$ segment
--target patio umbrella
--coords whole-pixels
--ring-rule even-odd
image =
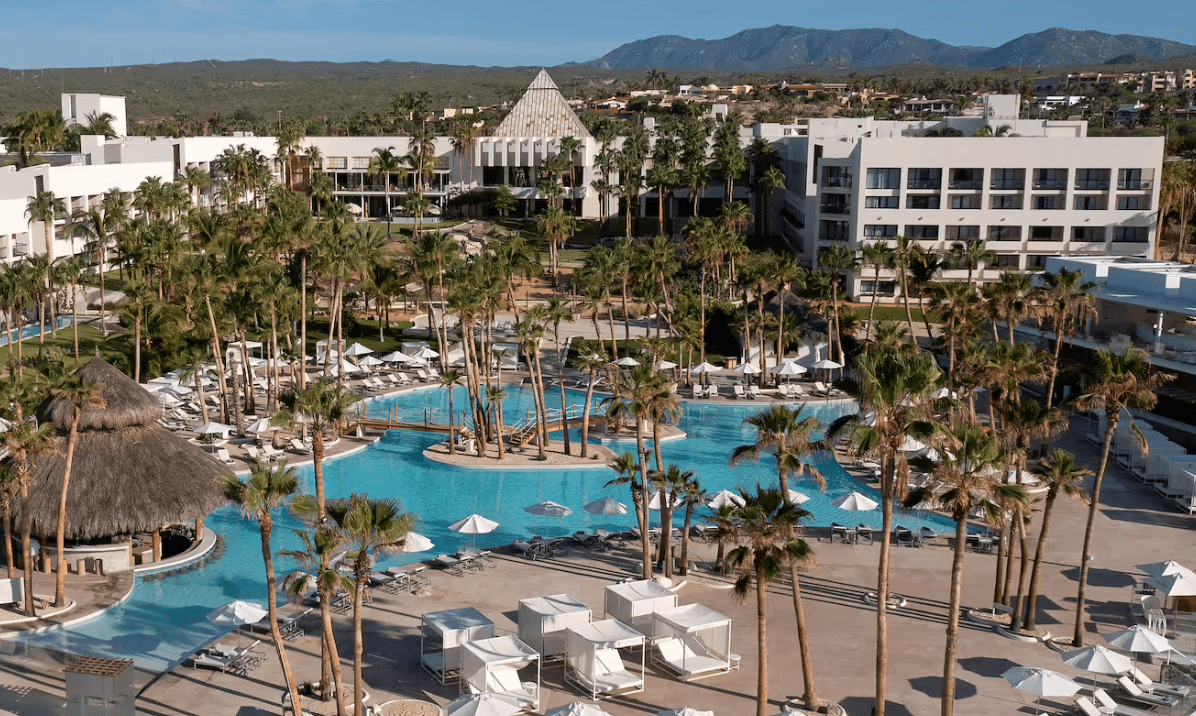
[[[359,360],[357,363],[358,366],[363,366],[370,367],[382,365],[385,362],[376,357],[367,355]]]
[[[379,357],[380,360],[389,363],[405,364],[412,362],[412,358],[400,351],[393,351]]]
[[[358,357],[374,353],[373,350],[366,347],[359,343],[354,343],[345,351],[344,355],[350,357]]]
[[[699,711],[688,706],[678,709],[661,711],[658,716],[714,716],[713,711]]]
[[[404,538],[402,546],[399,549],[400,552],[409,553],[421,552],[431,550],[435,545],[426,537],[417,533],[408,533]]]
[[[1159,594],[1169,598],[1189,596],[1196,596],[1196,573],[1188,572],[1180,572],[1164,576],[1148,578],[1147,582],[1156,588]]]
[[[487,534],[493,532],[499,525],[499,523],[476,514],[471,514],[470,516],[452,524],[449,529],[458,533],[470,535],[470,541],[471,549],[476,543],[476,535],[481,534]]]
[[[544,517],[545,537],[547,537],[547,518],[561,519],[574,513],[570,508],[551,501],[546,501],[525,507],[524,510],[527,513]]]
[[[1105,635],[1105,641],[1114,648],[1133,653],[1162,654],[1173,649],[1170,641],[1164,637],[1151,631],[1143,625],[1136,624],[1126,629]]]
[[[676,363],[667,360],[661,362],[658,366],[658,370],[664,371],[671,370],[677,367]]]
[[[704,361],[697,366],[692,368],[691,372],[700,376],[721,371],[720,367]],[[701,378],[698,379],[701,383]]]
[[[482,693],[471,695],[464,695],[446,705],[447,716],[512,716],[522,711],[521,707],[508,698],[496,693]]]
[[[1172,560],[1142,565],[1135,567],[1150,577],[1160,577],[1169,576],[1175,574],[1193,574],[1192,570],[1179,563]]]
[[[634,367],[640,365],[640,362],[629,356],[625,356],[613,362],[613,364],[622,367]]]
[[[436,351],[427,346],[422,346],[416,353],[412,354],[412,357],[421,360],[428,360],[438,358],[440,354]]]
[[[1133,666],[1129,658],[1116,653],[1101,645],[1093,645],[1079,649],[1062,653],[1061,657],[1065,664],[1093,673],[1093,687],[1096,688],[1096,674],[1118,675],[1128,672]]]
[[[579,702],[574,703],[551,710],[546,713],[546,716],[609,716],[608,712],[605,711],[595,704]]]
[[[221,626],[233,626],[256,623],[268,615],[268,611],[260,605],[240,600],[236,600],[208,613],[206,617],[208,622]]]
[[[278,428],[272,425],[270,418],[260,418],[252,423],[246,428],[246,432],[248,433],[260,435],[276,430]]]
[[[854,491],[849,494],[833,501],[831,506],[848,511],[868,511],[876,509],[879,506],[877,502],[860,493]]]
[[[757,375],[761,372],[758,366],[754,363],[745,363],[735,369],[735,372],[745,375]]]
[[[202,435],[207,435],[226,434],[234,430],[233,426],[228,425],[216,422],[209,422],[201,425],[195,429],[195,432]]]
[[[349,212],[354,215],[362,215],[364,210],[361,206],[355,203],[347,203],[346,207]]]
[[[776,374],[782,376],[790,377],[804,374],[808,372],[806,368],[792,361],[785,361],[779,367],[775,369]]]
[[[675,507],[679,505],[683,502],[679,497],[670,495],[666,496],[662,494],[660,490],[656,490],[651,496],[648,505],[650,510],[660,510],[667,500],[671,507]]]
[[[706,503],[709,508],[716,512],[723,507],[729,505],[742,507],[745,503],[744,499],[740,495],[728,490],[721,490],[713,495],[711,499]]]
[[[586,504],[583,508],[585,512],[596,515],[613,516],[624,515],[628,513],[628,507],[624,504],[610,497],[603,497],[595,501]],[[610,526],[608,520],[607,527]]]
[[[1072,696],[1081,689],[1080,684],[1060,673],[1043,668],[1031,667],[1013,667],[1004,672],[1003,677],[1016,689],[1030,694],[1036,697],[1036,716],[1039,712],[1041,699],[1045,697],[1068,697]]]
[[[811,498],[803,493],[790,489],[788,492],[788,496],[791,503],[795,505],[800,505],[808,502]]]

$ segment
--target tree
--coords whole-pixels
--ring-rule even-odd
[[[50,391],[52,396],[69,404],[71,411],[71,415],[60,498],[56,531],[56,555],[57,573],[54,602],[55,607],[65,607],[65,578],[67,572],[65,554],[65,532],[67,517],[67,503],[74,458],[78,437],[79,424],[83,410],[103,410],[106,406],[101,386],[86,383],[76,376]]]
[[[763,229],[766,237],[771,235],[769,224],[770,212],[769,206],[772,193],[786,188],[784,175],[780,168],[772,166],[758,178],[756,184],[756,189],[760,194],[762,198]]]
[[[1076,614],[1072,646],[1079,648],[1083,646],[1083,619],[1086,602],[1087,581],[1090,564],[1092,538],[1096,513],[1100,503],[1100,493],[1114,437],[1122,411],[1152,409],[1157,401],[1156,388],[1175,377],[1171,374],[1153,371],[1143,350],[1131,348],[1122,356],[1110,350],[1097,351],[1081,367],[1081,383],[1083,392],[1076,400],[1077,409],[1099,409],[1104,411],[1107,424],[1093,486],[1081,554]]]
[[[581,430],[581,442],[580,451],[583,459],[588,457],[588,446],[590,423],[590,416],[594,390],[598,377],[605,369],[607,361],[605,356],[595,353],[589,353],[576,358],[576,367],[588,375]]]
[[[872,267],[874,272],[873,289],[871,293],[871,302],[865,340],[870,339],[874,322],[875,311],[880,293],[880,274],[882,269],[893,269],[895,264],[895,250],[885,241],[876,241],[870,244],[865,244],[862,250],[862,263]]]
[[[332,627],[331,612],[327,607],[332,597],[344,584],[344,579],[332,562],[333,558],[341,548],[338,534],[329,524],[313,527],[311,532],[303,530],[293,530],[303,548],[296,550],[283,551],[282,555],[294,559],[303,570],[313,570],[314,575],[304,571],[292,576],[284,585],[284,589],[295,600],[306,597],[314,586],[321,608],[321,640],[322,662],[320,694],[324,701],[330,701],[334,693],[345,694],[339,654]],[[292,505],[292,512],[309,521],[315,516],[309,498],[301,496]],[[343,699],[337,698],[336,702],[337,716],[347,716]]]
[[[43,223],[45,247],[45,255],[51,263],[55,260],[55,236],[54,223],[57,218],[67,213],[65,200],[56,196],[50,191],[40,191],[29,199],[25,213],[31,220]]]
[[[370,177],[376,179],[380,176],[384,178],[384,193],[386,208],[387,238],[391,238],[391,218],[393,211],[390,200],[391,186],[391,176],[397,176],[400,182],[406,181],[407,171],[403,165],[401,158],[392,152],[393,147],[385,148],[374,148],[373,155],[370,160],[368,173]]]
[[[838,348],[838,362],[843,366],[846,362],[840,332],[838,291],[842,272],[853,272],[859,265],[859,261],[854,252],[842,246],[830,246],[823,249],[819,255],[819,261],[831,274],[833,333],[833,341],[828,352],[833,353],[836,344]]]
[[[806,541],[793,538],[799,521],[809,514],[784,498],[779,490],[757,487],[755,494],[740,490],[745,505],[734,511],[738,522],[737,535],[743,543],[728,554],[728,562],[737,572],[732,594],[745,601],[754,586],[757,610],[758,663],[756,716],[766,716],[769,709],[768,696],[767,601],[768,585],[779,577],[784,567],[796,564],[806,564],[812,561],[813,554]]]
[[[968,520],[973,509],[977,508],[994,520],[1002,509],[989,497],[999,494],[1022,502],[1026,502],[1026,493],[1020,485],[1009,485],[1000,479],[1003,456],[997,441],[985,427],[965,423],[953,428],[939,427],[939,433],[944,439],[944,449],[940,451],[938,459],[925,461],[918,466],[929,471],[933,481],[931,485],[914,490],[905,498],[905,505],[911,507],[925,501],[933,502],[949,513],[956,525],[952,567],[941,698],[941,716],[952,716],[956,692],[955,675],[960,611],[962,602],[962,587]]]
[[[963,241],[957,241],[952,243],[949,253],[955,265],[964,265],[967,270],[967,284],[976,290],[973,280],[973,273],[982,267],[986,267],[994,263],[998,256],[996,252],[987,248],[986,242],[981,239],[968,239]]]
[[[823,443],[813,440],[813,436],[822,426],[816,418],[802,416],[804,406],[791,407],[779,404],[745,419],[743,424],[756,429],[756,443],[735,447],[729,463],[733,466],[746,459],[758,460],[763,452],[772,452],[777,465],[778,479],[778,492],[788,506],[792,503],[788,479],[790,475],[812,478],[821,490],[825,490],[826,480],[807,460],[814,452],[827,448]],[[798,564],[793,561],[790,565],[794,608],[798,632],[798,642],[805,688],[803,697],[808,709],[818,709],[821,704],[816,693],[812,659],[801,591]]]
[[[880,489],[881,493],[882,525],[878,567],[877,610],[876,684],[875,707],[877,716],[884,716],[886,706],[888,653],[887,616],[890,587],[891,547],[888,537],[893,527],[893,507],[906,493],[907,483],[902,447],[907,437],[929,437],[934,426],[929,420],[931,409],[929,398],[938,385],[941,374],[932,356],[926,353],[909,356],[889,351],[875,351],[861,357],[855,366],[861,396],[860,413],[839,418],[829,427],[827,440],[834,442],[842,435],[849,436],[852,452],[858,455],[877,455],[881,464]]]
[[[24,402],[28,401],[34,396],[26,385],[16,381],[10,381],[4,388],[6,406],[11,406],[13,426],[3,433],[3,442],[9,453],[11,466],[18,485],[21,510],[21,561],[24,566],[25,615],[36,616],[36,610],[34,593],[32,545],[32,513],[29,497],[33,459],[53,445],[54,429],[51,423],[43,423],[39,426],[25,420]]]
[[[448,447],[450,456],[456,454],[455,445],[457,438],[455,426],[454,394],[454,388],[459,384],[460,374],[455,370],[447,370],[441,375],[440,384],[447,391],[448,407]]]
[[[1094,298],[1088,291],[1096,285],[1090,282],[1083,282],[1083,272],[1061,268],[1057,273],[1044,272],[1041,276],[1047,287],[1043,297],[1050,302],[1047,309],[1056,337],[1048,367],[1047,402],[1048,407],[1054,404],[1054,389],[1060,366],[1060,354],[1063,343],[1074,337],[1080,321],[1093,311]]]
[[[1054,504],[1060,495],[1074,497],[1087,504],[1089,500],[1088,495],[1083,487],[1083,480],[1093,472],[1076,464],[1072,454],[1057,449],[1037,464],[1034,474],[1048,486],[1042,509],[1042,519],[1033,564],[1022,628],[1027,632],[1034,632],[1036,623],[1036,608],[1041,570],[1049,535],[1050,521]]]
[[[364,647],[362,625],[363,600],[368,584],[373,560],[402,548],[406,537],[412,529],[416,516],[405,512],[397,501],[386,499],[371,499],[363,495],[354,495],[347,500],[336,500],[329,503],[328,514],[348,552],[346,558],[352,562],[353,580],[349,586],[353,594],[354,663],[354,714],[364,713],[364,684],[362,670],[364,659]]]
[[[153,293],[146,284],[138,282],[126,285],[123,290],[126,299],[122,306],[122,314],[130,317],[134,327],[133,353],[132,358],[133,363],[134,381],[140,382],[141,364],[142,330],[146,313],[151,307],[156,299]]]
[[[297,711],[301,702],[296,681],[284,645],[284,640],[279,626],[277,604],[277,588],[271,541],[273,529],[273,510],[286,505],[298,490],[298,478],[293,468],[281,465],[276,468],[253,464],[249,478],[244,480],[234,475],[226,475],[224,479],[225,497],[239,508],[244,516],[254,519],[259,523],[267,588],[267,605],[269,624],[290,699]]]

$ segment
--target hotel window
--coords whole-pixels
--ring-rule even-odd
[[[1031,240],[1040,241],[1063,241],[1063,227],[1049,226],[1032,226],[1030,232],[1030,236]]]
[[[849,222],[844,221],[822,220],[820,223],[819,240],[824,241],[847,241],[848,237]]]
[[[343,170],[348,168],[348,158],[342,156],[340,157],[326,157],[324,160],[324,168],[327,169],[338,170],[336,169]]]
[[[1098,234],[1096,227],[1073,227],[1072,241],[1081,242],[1104,242],[1104,237]]]
[[[370,157],[352,157],[352,168],[356,170],[368,170],[370,166]]]
[[[935,168],[910,168],[908,172],[907,188],[914,189],[941,189],[941,178],[942,170]]]
[[[889,280],[883,280],[879,282],[879,295],[895,295],[897,285],[895,281]],[[860,284],[860,293],[870,295],[875,292],[874,288],[876,285],[876,280],[862,280]]]
[[[899,208],[899,197],[895,196],[886,196],[882,197],[872,196],[867,196],[865,199],[865,208],[888,209],[895,209]]]
[[[1020,260],[1022,256],[1019,254],[998,254],[995,262],[992,266],[1005,269],[1019,269],[1021,266]]]
[[[939,226],[935,225],[907,225],[905,228],[905,236],[910,238],[922,240],[933,239],[938,239],[939,235]]]
[[[1117,188],[1125,190],[1137,190],[1142,189],[1142,169],[1120,169],[1118,173],[1118,181]]]
[[[1145,243],[1148,239],[1148,231],[1147,227],[1114,227],[1113,241],[1116,243]]]
[[[988,233],[988,241],[1020,241],[1021,237],[1021,227],[1015,226],[1011,227],[1001,226],[990,226]]]
[[[1055,169],[1040,168],[1034,170],[1033,179],[1033,189],[1065,189],[1068,178],[1068,170],[1063,168]]]
[[[1037,210],[1057,210],[1063,208],[1063,197],[1055,196],[1035,196],[1033,199],[1033,208]]]
[[[981,189],[983,180],[983,169],[979,168],[954,168],[950,170],[949,189],[970,190]]]
[[[1075,188],[1083,190],[1103,190],[1108,189],[1110,176],[1110,169],[1077,169],[1076,175]]]
[[[969,194],[967,195],[954,195],[950,197],[951,209],[981,209],[981,195]]]
[[[863,235],[870,238],[891,238],[897,236],[897,225],[868,224],[864,226]]]
[[[906,207],[910,209],[940,209],[940,197],[937,195],[912,195],[907,197],[907,202]]]
[[[898,168],[869,168],[867,171],[867,189],[899,189],[901,170]]]
[[[959,242],[979,239],[979,226],[948,226],[946,230],[946,240],[953,242]]]
[[[1046,260],[1051,257],[1049,255],[1029,255],[1027,258],[1027,269],[1036,268],[1040,269],[1045,267]]]
[[[991,175],[990,188],[997,190],[1019,190],[1024,188],[1024,169],[1002,169],[998,168],[991,171]]]
[[[821,183],[823,187],[841,188],[852,188],[852,175],[849,167],[837,166],[827,166],[823,167]]]
[[[1130,195],[1126,196],[1117,196],[1117,210],[1142,210],[1149,209],[1150,197],[1145,195]]]
[[[1106,197],[1102,195],[1081,195],[1074,197],[1074,209],[1081,211],[1105,210],[1107,208]]]
[[[1021,195],[993,195],[991,198],[991,208],[995,210],[1008,210],[1021,209]]]

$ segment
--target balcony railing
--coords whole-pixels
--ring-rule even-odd
[[[1035,180],[1033,183],[1032,188],[1036,190],[1065,190],[1067,186],[1067,182],[1064,180]]]
[[[960,190],[978,190],[982,188],[982,181],[978,180],[952,180],[949,184],[949,189]]]
[[[990,189],[997,190],[1019,190],[1024,189],[1024,180],[995,180],[990,183]]]
[[[1107,190],[1109,187],[1109,180],[1076,180],[1074,185],[1076,190]]]
[[[844,204],[833,204],[831,205],[822,205],[820,208],[820,212],[824,214],[829,214],[844,215],[849,214],[851,210],[850,205]]]
[[[1132,180],[1118,181],[1117,188],[1120,190],[1150,190],[1152,185],[1150,181]]]
[[[822,187],[835,188],[851,188],[853,185],[853,179],[851,175],[842,175],[838,176],[831,176],[823,177],[821,184]]]
[[[928,189],[937,190],[941,189],[941,179],[923,180],[918,180],[910,179],[907,184],[907,189],[919,189],[924,190]]]

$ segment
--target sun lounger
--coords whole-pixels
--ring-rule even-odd
[[[1144,691],[1150,693],[1159,693],[1185,697],[1190,693],[1190,687],[1170,684],[1166,684],[1152,681],[1149,677],[1136,667],[1133,667],[1129,673],[1133,678],[1135,683]]]
[[[1132,700],[1156,706],[1163,706],[1172,707],[1178,703],[1179,699],[1175,696],[1149,693],[1143,690],[1125,675],[1119,677],[1116,681],[1123,693]]]
[[[776,390],[778,395],[783,398],[789,398],[789,388],[787,384],[782,383],[777,385]]]
[[[919,531],[919,535],[923,543],[930,542],[937,545],[938,541],[938,534],[932,529],[928,527],[921,527]]]
[[[865,540],[870,544],[872,544],[874,540],[872,529],[868,526],[861,523],[857,528],[857,542]]]
[[[763,394],[758,385],[750,385],[749,388],[749,398],[757,399],[763,396]]]
[[[708,388],[706,394],[706,398],[715,398],[719,397],[719,388],[717,384],[711,384]]]
[[[733,385],[732,388],[733,397],[736,399],[744,399],[745,397],[744,388],[740,385]]]
[[[262,457],[258,452],[257,448],[251,445],[245,445],[243,449],[244,449],[247,456],[251,461],[260,463],[263,461]]]
[[[290,442],[291,449],[297,453],[306,455],[312,453],[313,451],[311,446],[305,443],[298,438],[292,438]]]
[[[1190,494],[1190,495],[1175,497],[1175,503],[1178,508],[1190,514],[1196,514],[1196,494]]]
[[[813,393],[816,395],[827,396],[831,396],[831,391],[825,384],[820,381],[815,381],[813,384]]]
[[[1114,714],[1118,716],[1146,716],[1154,712],[1139,708],[1116,702],[1109,694],[1102,689],[1096,689],[1093,693],[1096,702],[1105,714]]]
[[[1084,716],[1104,716],[1101,710],[1086,696],[1078,696],[1075,701],[1076,708]]]
[[[688,642],[676,637],[668,637],[657,641],[654,659],[677,674],[686,681],[721,672],[729,672],[730,662],[696,651]]]
[[[592,687],[598,693],[605,693],[642,688],[644,682],[643,678],[627,669],[618,651],[614,649],[606,648],[596,650],[592,655],[599,667],[594,676]]]
[[[908,529],[901,526],[897,526],[894,531],[897,545],[900,546],[912,547],[919,546],[916,541],[912,532]]]
[[[461,560],[455,558],[448,555],[440,555],[432,560],[433,566],[441,569],[454,576],[463,577],[465,573],[465,568]]]
[[[236,461],[231,457],[227,449],[221,448],[215,452],[216,458],[227,465],[235,465]]]
[[[211,654],[200,652],[192,657],[192,665],[193,669],[200,668],[220,671],[224,673],[241,673],[242,671],[235,663],[235,659],[222,657]]]
[[[303,631],[299,625],[300,620],[310,614],[314,610],[309,608],[300,612],[286,615],[280,615],[279,620],[279,627],[284,639],[288,641],[292,641],[299,637],[303,636]]]
[[[789,399],[801,399],[805,397],[804,390],[801,385],[795,385],[797,384],[789,386]]]
[[[692,387],[692,397],[695,399],[701,399],[704,395],[704,390],[700,384],[694,384]]]
[[[262,457],[268,460],[273,461],[281,460],[285,457],[283,452],[268,445],[263,445],[260,450]]]

